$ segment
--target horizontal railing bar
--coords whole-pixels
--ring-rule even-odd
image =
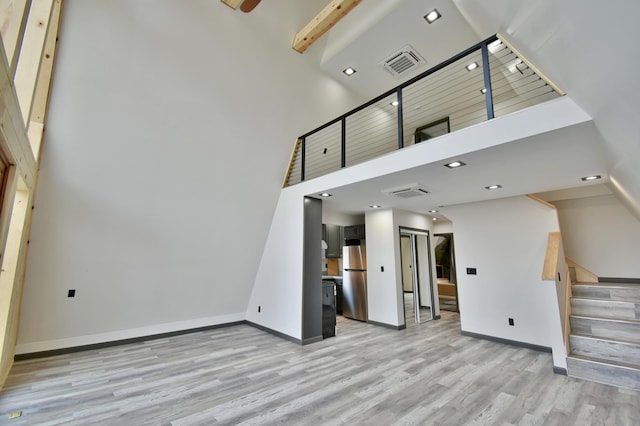
[[[420,74],[371,100],[328,122],[311,131],[304,134],[299,138],[305,138],[328,127],[341,121],[345,118],[362,110],[396,93],[400,90],[436,72],[482,48],[483,42],[488,44],[498,40],[497,34],[486,39],[448,59],[434,66]]]

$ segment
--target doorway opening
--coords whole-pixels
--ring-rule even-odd
[[[439,314],[437,294],[434,288],[432,273],[429,232],[425,231],[406,228],[400,228],[401,263],[402,273],[402,290],[404,306],[405,324],[408,327],[438,318]]]
[[[434,248],[436,263],[436,271],[439,300],[439,306],[441,310],[459,312],[455,258],[453,233],[443,233],[441,234],[434,234]]]

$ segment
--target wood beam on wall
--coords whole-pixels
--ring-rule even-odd
[[[320,37],[351,11],[356,6],[362,1],[360,0],[333,0],[300,31],[296,35],[292,46],[294,50],[302,53]]]
[[[18,72],[14,75],[7,61],[0,60],[0,154],[9,162],[7,182],[0,220],[0,243],[2,250],[2,272],[0,276],[2,295],[0,314],[3,324],[0,337],[0,390],[13,361],[17,337],[30,231],[31,227],[40,156],[40,145],[44,134],[55,55],[62,0],[34,0],[28,21],[36,24],[35,38],[25,32],[18,63],[24,59],[23,64],[30,63],[35,69],[25,69],[25,75],[21,76],[23,95],[29,100],[25,109],[19,103]],[[5,55],[4,46],[0,42],[0,55]],[[47,15],[43,4],[52,6]],[[23,80],[30,75],[33,81]],[[26,116],[28,121],[22,115],[31,110]],[[46,14],[46,26],[43,20]]]
[[[16,181],[10,183],[16,188],[11,213],[11,221],[2,261],[2,275],[0,275],[0,285],[2,289],[2,301],[0,301],[0,326],[3,331],[1,346],[0,380],[2,384],[7,376],[13,361],[18,332],[18,323],[22,297],[24,275],[26,270],[26,256],[31,219],[31,211],[29,207],[33,201],[32,193],[25,188],[20,178],[18,176]]]
[[[12,77],[14,74],[17,66],[18,52],[20,51],[25,29],[28,12],[31,6],[31,0],[0,0],[0,31]]]
[[[22,113],[24,123],[28,123],[29,118],[43,51],[48,30],[50,23],[50,19],[53,7],[53,0],[33,0],[32,5],[27,22],[27,26],[19,55],[17,67],[14,80],[15,88]]]
[[[28,127],[28,136],[33,153],[36,158],[39,158],[41,145],[49,102],[49,97],[55,61],[60,20],[62,4],[62,0],[54,0],[50,21],[40,65],[40,70],[35,88]]]
[[[16,166],[18,175],[24,180],[26,186],[30,189],[34,187],[37,170],[36,160],[33,154],[30,146],[21,112],[11,79],[10,69],[5,66],[4,61],[0,61],[4,63],[0,66],[0,150],[8,163]],[[0,43],[0,55],[4,55],[4,48]]]

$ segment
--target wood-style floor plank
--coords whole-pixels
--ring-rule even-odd
[[[0,425],[186,425],[243,424],[326,425],[360,424],[381,425],[437,424],[442,425],[509,425],[550,424],[573,425],[636,425],[640,416],[640,393],[553,374],[550,354],[462,336],[457,314],[442,311],[443,319],[410,326],[405,330],[391,330],[339,317],[337,336],[312,345],[300,346],[246,325],[242,325],[131,344],[15,363],[0,397]],[[9,420],[8,414],[22,410],[22,417]]]

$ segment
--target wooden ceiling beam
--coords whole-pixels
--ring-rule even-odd
[[[244,0],[221,0],[221,2],[234,9],[234,10],[238,8],[239,6],[243,1]]]
[[[300,31],[296,35],[292,46],[294,50],[302,53],[320,37],[362,1],[360,0],[333,0]]]

